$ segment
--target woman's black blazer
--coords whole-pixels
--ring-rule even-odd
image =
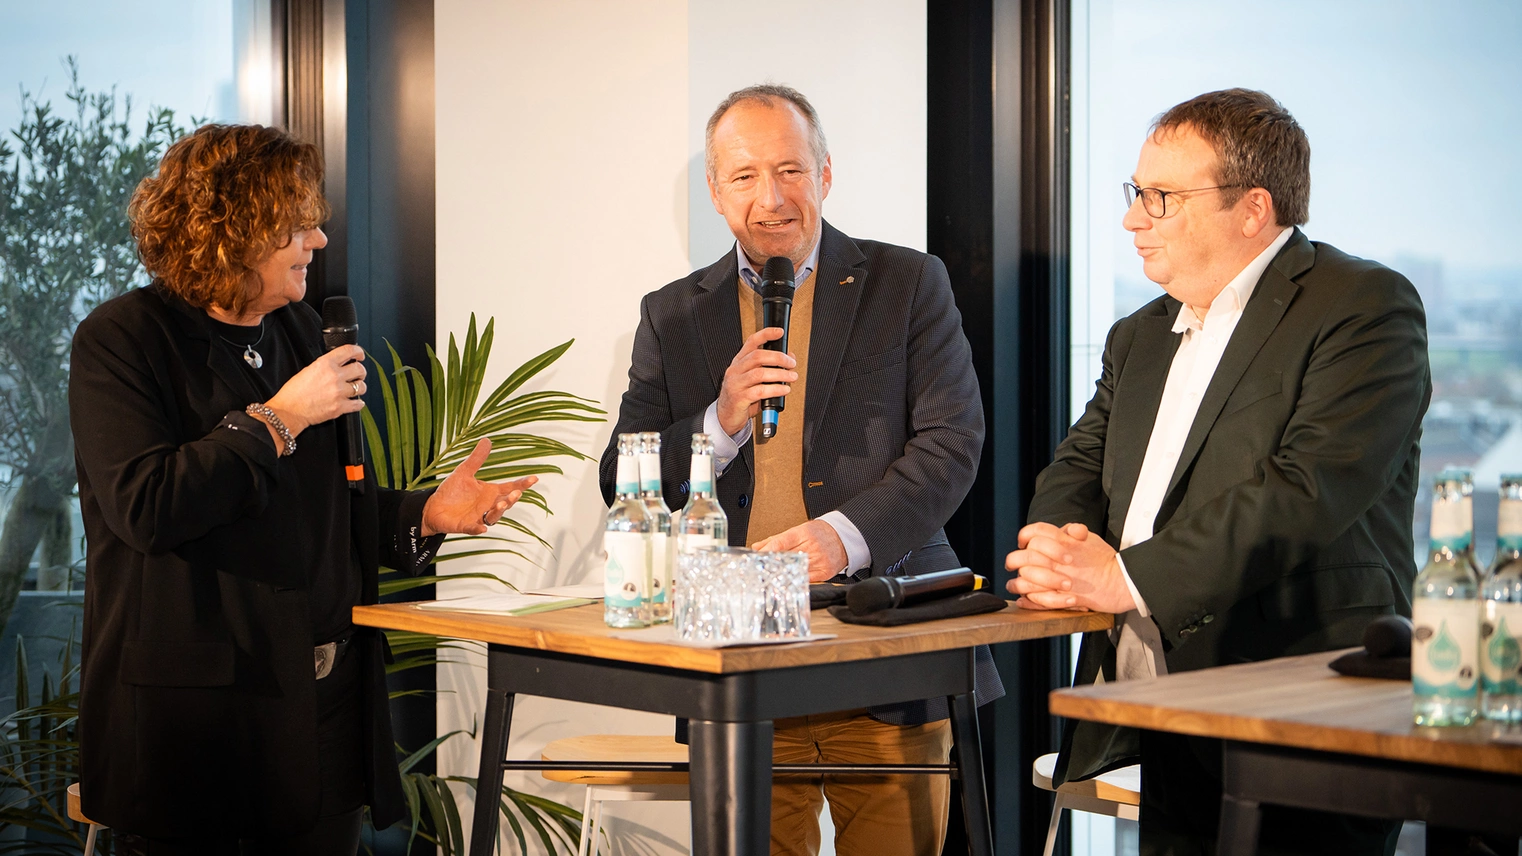
[[[337,479],[341,470],[334,422],[303,431],[295,455],[279,459],[267,435],[216,427],[226,415],[262,398],[231,350],[216,341],[208,317],[156,283],[102,304],[79,325],[73,342],[69,398],[87,555],[79,729],[83,812],[100,823],[151,837],[277,833],[310,828],[319,810],[313,643],[307,586],[329,499],[296,491],[288,468],[303,455],[329,455]],[[426,493],[378,490],[369,471],[365,490],[350,501],[349,526],[362,572],[362,603],[376,602],[379,565],[415,571],[427,564],[440,538],[422,539],[418,529]],[[403,805],[386,700],[383,636],[361,628],[348,654],[362,657],[368,803],[378,827],[400,818]],[[323,352],[319,318],[310,307],[297,302],[267,315],[266,323],[280,325],[306,365]]]

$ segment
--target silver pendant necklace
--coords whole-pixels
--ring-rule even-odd
[[[244,351],[242,358],[249,366],[257,370],[263,366],[263,357],[255,348],[262,340],[264,333],[263,320],[261,319],[259,336],[254,343],[243,345]],[[241,344],[230,340],[218,335],[231,346],[237,347]]]

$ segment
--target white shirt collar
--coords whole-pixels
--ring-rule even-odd
[[[1269,265],[1293,234],[1293,226],[1283,229],[1274,241],[1240,271],[1225,287],[1212,302],[1205,318],[1200,318],[1188,304],[1182,305],[1171,332],[1181,333],[1187,330],[1200,330],[1209,319],[1240,314],[1253,293],[1258,282]]]

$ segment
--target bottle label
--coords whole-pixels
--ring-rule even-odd
[[[1416,598],[1413,604],[1412,670],[1413,690],[1417,696],[1463,699],[1473,697],[1477,690],[1479,674],[1478,628],[1479,610],[1476,600]]]
[[[1432,508],[1432,518],[1430,531],[1431,549],[1435,551],[1446,548],[1456,554],[1461,553],[1469,547],[1471,538],[1468,500],[1457,501],[1436,499]]]
[[[655,604],[667,603],[671,580],[671,573],[667,552],[667,535],[663,533],[653,533],[649,539],[650,549],[651,585],[650,601]]]
[[[1483,685],[1486,692],[1499,695],[1522,694],[1522,603],[1510,602],[1484,601],[1484,612],[1480,628],[1480,645]]]
[[[642,453],[638,455],[639,486],[641,491],[652,491],[659,492],[661,488],[660,456],[655,453]]]
[[[1502,549],[1511,550],[1522,549],[1522,500],[1501,499],[1499,503],[1498,514],[1498,545],[1503,545]]]
[[[638,494],[639,490],[639,474],[637,460],[632,456],[620,455],[617,466],[615,485],[616,492],[621,495]]]
[[[1522,500],[1504,498],[1499,501],[1498,512],[1498,532],[1503,536],[1509,536],[1522,538]]]
[[[690,479],[690,489],[693,494],[703,493],[710,495],[713,491],[713,458],[709,455],[696,455],[691,458]]]
[[[648,595],[647,537],[643,533],[631,532],[606,532],[604,538],[607,557],[605,568],[605,602],[607,606],[622,608],[637,608]]]

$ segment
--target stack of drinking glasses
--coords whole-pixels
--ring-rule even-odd
[[[808,558],[799,552],[761,552],[735,547],[703,547],[678,555],[675,585],[675,625],[680,639],[704,642],[727,642],[808,637],[809,629]]]

